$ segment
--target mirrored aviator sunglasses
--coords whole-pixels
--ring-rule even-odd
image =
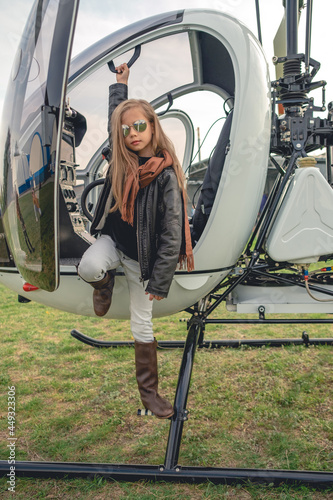
[[[125,138],[129,135],[130,131],[131,126],[132,127],[138,132],[143,132],[146,130],[147,126],[147,122],[144,120],[139,120],[135,122],[130,126],[128,125],[122,125],[123,135]]]

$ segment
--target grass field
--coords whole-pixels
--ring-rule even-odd
[[[1,320],[0,329],[1,397],[0,460],[8,460],[8,387],[15,386],[16,460],[163,464],[170,422],[136,416],[136,410],[141,406],[135,380],[133,348],[95,349],[81,343],[71,337],[70,332],[74,327],[87,335],[106,340],[131,340],[129,322],[80,317],[33,303],[19,304],[15,294],[0,285]],[[332,471],[333,461],[333,393],[332,346],[291,346],[282,348],[199,350],[196,354],[188,403],[189,419],[185,424],[179,460],[180,465]],[[16,479],[15,493],[8,492],[6,478],[0,480],[0,497],[61,499],[197,499],[333,499],[333,490],[317,491],[309,488],[283,485],[277,488],[248,484],[230,486],[207,484],[195,485],[139,482],[135,483],[108,482],[98,478],[81,480]],[[281,326],[222,325],[207,327],[206,339],[302,337],[303,325]],[[176,386],[182,350],[160,350],[158,354],[161,392],[172,400]],[[178,321],[185,313],[154,321],[157,340],[186,339],[186,324]],[[311,337],[333,337],[332,325],[314,325],[305,328]],[[221,305],[215,312],[215,316],[230,316]]]

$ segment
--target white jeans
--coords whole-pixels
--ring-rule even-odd
[[[145,292],[145,288],[139,279],[141,274],[140,270],[139,263],[128,257],[116,247],[114,242],[109,235],[101,235],[84,253],[78,268],[79,275],[87,282],[95,282],[101,280],[105,275],[108,270],[116,269],[120,265],[123,267],[129,288],[130,300],[130,307],[131,329],[134,339],[141,342],[150,342],[154,341],[152,319],[152,313],[153,301],[149,301],[149,297]]]

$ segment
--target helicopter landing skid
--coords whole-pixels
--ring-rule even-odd
[[[301,338],[261,339],[239,339],[203,340],[197,344],[197,349],[218,349],[223,347],[238,348],[244,346],[253,347],[261,347],[265,346],[274,347],[280,347],[288,345],[303,345],[307,347],[311,345],[333,345],[333,338],[310,338],[307,332],[303,331]],[[101,348],[134,347],[134,341],[106,341],[97,339],[87,336],[75,329],[73,329],[70,334],[76,339],[92,347]],[[309,320],[305,319],[295,320],[268,320],[266,319],[262,321],[252,320],[202,320],[206,324],[228,324],[232,323],[237,324],[243,323],[262,324],[266,323],[285,324],[285,322],[292,323],[332,323],[333,320]],[[157,348],[168,349],[184,348],[185,341],[172,340],[168,341],[157,341]]]
[[[188,412],[186,407],[195,353],[204,330],[204,320],[199,316],[193,316],[188,323],[188,332],[184,347],[177,385],[174,403],[175,414],[170,418],[170,427],[164,463],[160,465],[145,465],[123,464],[50,462],[32,462],[16,461],[15,466],[15,473],[17,477],[59,478],[87,478],[98,477],[109,480],[119,480],[132,482],[140,480],[178,482],[199,483],[210,481],[215,484],[230,484],[250,482],[278,485],[283,484],[303,485],[322,489],[332,487],[333,483],[333,473],[317,471],[229,468],[201,467],[184,467],[178,464],[180,447],[184,422],[188,419]],[[9,471],[8,461],[0,461],[0,476],[6,476]]]

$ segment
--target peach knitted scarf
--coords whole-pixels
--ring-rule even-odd
[[[125,184],[122,203],[122,219],[132,225],[134,221],[134,210],[136,197],[140,188],[143,188],[150,184],[163,170],[173,164],[170,154],[166,150],[162,150],[163,157],[152,157],[144,164],[138,168],[138,176],[136,176],[131,172],[126,181]],[[185,189],[183,189],[182,194],[183,198],[184,220],[184,226],[183,230],[184,236],[184,241],[185,245],[182,246],[179,258],[180,267],[181,269],[186,261],[187,264],[187,269],[189,272],[194,270],[194,262],[190,230],[187,214],[186,205],[186,196]]]

